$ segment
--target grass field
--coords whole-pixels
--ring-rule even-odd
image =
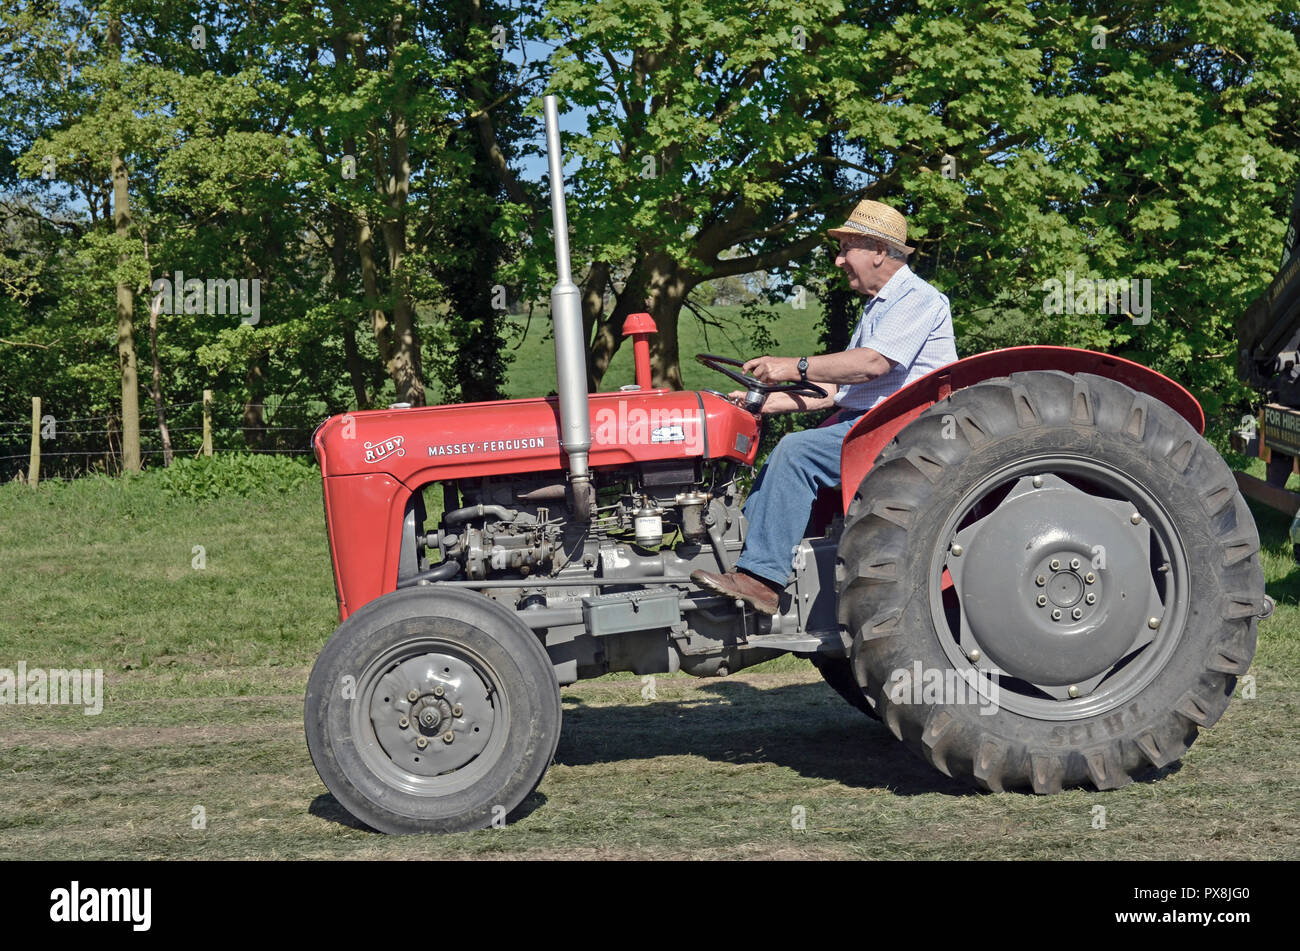
[[[135,480],[0,486],[0,667],[104,668],[107,692],[102,714],[86,717],[79,708],[0,705],[0,855],[12,858],[76,859],[189,858],[615,857],[620,858],[1294,858],[1300,855],[1300,571],[1291,562],[1282,517],[1257,508],[1276,615],[1261,625],[1254,699],[1238,699],[1177,767],[1154,779],[1106,794],[1076,790],[1051,798],[972,792],[937,773],[833,693],[805,661],[787,657],[724,679],[657,678],[657,699],[642,699],[640,678],[619,674],[564,689],[564,729],[557,756],[527,814],[506,828],[443,838],[387,838],[355,826],[324,789],[309,760],[302,731],[302,699],[310,666],[336,622],[319,490],[312,486],[271,498],[194,503],[169,499],[149,475]],[[1106,807],[1106,829],[1092,828],[1097,804]],[[807,820],[802,832],[791,826],[799,808]]]

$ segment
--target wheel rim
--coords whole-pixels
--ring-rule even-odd
[[[460,643],[424,635],[403,641],[371,660],[358,679],[356,698],[350,706],[350,726],[363,762],[385,785],[415,796],[441,797],[469,788],[484,777],[501,756],[509,730],[511,709],[499,675],[485,658]]]
[[[1187,620],[1188,567],[1185,547],[1167,512],[1152,492],[1135,479],[1103,461],[1071,454],[1052,454],[1023,459],[987,477],[965,494],[942,527],[930,567],[930,605],[939,641],[951,665],[980,694],[980,702],[1043,720],[1074,720],[1100,714],[1125,704],[1143,690],[1169,661]]]

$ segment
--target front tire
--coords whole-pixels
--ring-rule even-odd
[[[1125,785],[1138,773],[1178,761],[1202,729],[1217,722],[1253,656],[1264,591],[1255,524],[1226,464],[1184,419],[1163,403],[1104,377],[1048,371],[1016,374],[963,389],[920,414],[882,454],[855,494],[839,548],[839,619],[853,632],[853,672],[893,734],[946,774],[993,790],[1028,788],[1043,794],[1088,783],[1102,790]]]
[[[399,590],[363,606],[339,627],[317,660],[309,680],[305,706],[306,735],[312,760],[325,786],[350,813],[375,830],[389,833],[458,832],[502,824],[537,787],[558,745],[561,719],[560,691],[549,658],[533,633],[503,606],[470,592],[425,587]]]

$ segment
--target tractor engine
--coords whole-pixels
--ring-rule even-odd
[[[596,503],[589,519],[575,518],[573,491],[562,470],[526,476],[495,475],[444,483],[444,514],[437,528],[422,534],[418,519],[411,519],[408,537],[422,543],[418,567],[398,585],[437,583],[469,586],[514,612],[543,639],[561,684],[618,670],[644,674],[684,671],[699,676],[720,676],[775,656],[780,652],[756,640],[800,625],[803,611],[787,619],[759,616],[720,595],[702,594],[689,579],[691,570],[733,564],[742,547],[745,528],[735,461],[684,458],[589,470]],[[808,558],[810,571],[833,551],[829,548]]]
[[[443,563],[459,562],[465,578],[478,581],[496,577],[554,577],[573,564],[588,570],[598,564],[602,549],[614,544],[628,545],[646,569],[646,580],[663,578],[668,565],[659,555],[680,545],[711,545],[711,528],[720,540],[729,522],[740,520],[736,505],[735,463],[710,463],[691,458],[651,462],[613,471],[592,471],[597,506],[591,520],[583,523],[572,518],[573,495],[561,471],[523,478],[492,476],[445,485],[445,510],[440,529],[425,536],[426,547],[440,551]],[[716,499],[722,512],[710,512]]]

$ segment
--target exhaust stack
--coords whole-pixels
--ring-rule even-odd
[[[559,399],[561,444],[567,456],[576,517],[585,521],[591,517],[595,500],[588,467],[588,453],[591,443],[585,348],[579,291],[571,278],[567,215],[565,201],[557,105],[555,96],[544,97],[544,106],[557,276],[557,282],[551,293],[551,308],[556,356],[557,388]]]

